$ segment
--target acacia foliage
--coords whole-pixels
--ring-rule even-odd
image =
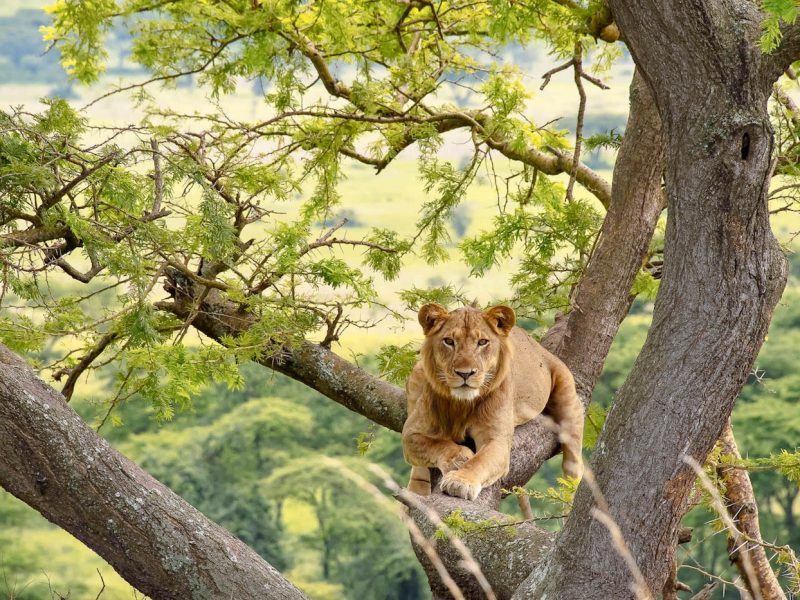
[[[597,6],[530,2],[311,2],[78,1],[60,0],[49,8],[53,23],[41,31],[58,50],[64,67],[77,82],[97,82],[109,58],[104,49],[109,32],[127,28],[132,40],[131,58],[152,73],[150,82],[132,86],[147,117],[131,127],[97,127],[62,100],[50,100],[40,115],[16,108],[2,113],[0,251],[4,302],[0,335],[14,350],[35,353],[50,348],[40,364],[72,394],[80,374],[98,364],[114,364],[118,372],[112,406],[135,394],[146,398],[167,419],[211,378],[240,386],[237,364],[251,358],[267,359],[308,338],[330,346],[348,326],[367,327],[393,311],[369,312],[384,301],[376,291],[376,279],[394,280],[413,256],[435,264],[453,252],[450,219],[480,181],[488,181],[498,193],[497,218],[484,231],[462,239],[458,252],[477,279],[496,266],[513,264],[511,301],[521,314],[541,319],[553,309],[564,309],[594,243],[609,188],[602,178],[570,155],[572,140],[559,123],[537,123],[529,117],[529,91],[519,70],[501,59],[507,48],[537,40],[559,59],[582,57],[602,73],[619,54],[618,47],[595,40]],[[412,232],[376,226],[357,239],[347,234],[347,220],[338,218],[341,183],[353,161],[383,170],[402,152],[414,152],[425,194]],[[263,81],[265,119],[246,123],[221,108],[204,115],[161,106],[149,92],[190,74],[214,99],[233,91],[242,79]],[[201,304],[221,298],[237,304],[248,323],[221,346],[184,344]],[[173,297],[188,285],[201,286],[202,292],[190,316],[182,323],[161,300],[164,283]],[[444,135],[455,130],[469,143],[468,159],[450,160]],[[551,175],[567,173],[597,198],[578,195],[564,203],[564,183]],[[86,284],[80,293],[67,292],[54,271]]]

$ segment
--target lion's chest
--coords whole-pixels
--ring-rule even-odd
[[[469,427],[474,416],[475,408],[473,403],[467,402],[445,400],[441,400],[432,406],[432,416],[437,428],[440,432],[442,436],[457,442],[460,442],[467,437]]]

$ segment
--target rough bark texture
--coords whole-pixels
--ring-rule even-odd
[[[251,549],[203,515],[114,449],[91,429],[66,403],[63,396],[37,378],[24,362],[0,343],[0,485],[51,521],[74,535],[106,560],[132,585],[155,600],[218,599],[222,598],[299,600],[306,597]]]
[[[573,310],[558,321],[542,340],[544,346],[567,363],[574,375],[579,396],[588,403],[620,323],[629,310],[633,297],[630,292],[635,276],[639,272],[665,201],[661,187],[663,168],[663,147],[661,121],[651,93],[639,71],[635,70],[630,87],[630,110],[622,145],[619,150],[613,174],[612,199],[596,245],[574,297]]]
[[[509,599],[534,566],[546,558],[556,535],[538,527],[533,523],[524,522],[508,526],[502,526],[510,521],[508,515],[448,496],[437,494],[426,498],[416,497],[443,517],[457,510],[461,511],[461,517],[466,521],[486,525],[488,521],[494,521],[492,528],[463,535],[461,539],[469,549],[499,600]],[[437,553],[466,598],[484,599],[486,595],[473,575],[462,566],[463,556],[445,539],[432,539],[437,528],[423,512],[406,502],[410,509],[410,515],[419,526],[424,535],[433,541]],[[439,578],[429,577],[434,598],[451,598],[449,592]],[[428,574],[435,571],[428,558],[418,546],[413,545],[419,559]]]
[[[653,92],[665,128],[668,216],[663,277],[648,338],[609,415],[590,465],[631,553],[654,597],[662,588],[674,556],[674,538],[695,473],[683,460],[686,455],[702,462],[721,432],[764,338],[771,315],[785,283],[787,266],[769,227],[766,193],[771,173],[772,134],[766,109],[772,82],[755,42],[760,34],[756,4],[666,0],[609,1],[636,62]],[[518,598],[632,598],[630,570],[615,548],[604,525],[592,518],[593,495],[585,484],[579,488],[571,515],[556,542],[552,559],[535,570],[519,590]]]
[[[728,552],[751,596],[756,600],[786,600],[786,596],[780,586],[771,566],[764,547],[756,543],[762,540],[759,523],[757,503],[747,471],[740,468],[718,465],[717,472],[724,485],[725,490],[724,499],[728,512],[739,531],[748,539],[753,541],[742,544],[735,544],[733,535],[728,537]],[[729,420],[720,439],[722,454],[737,461],[741,458]],[[749,561],[754,576],[752,581],[745,561]]]

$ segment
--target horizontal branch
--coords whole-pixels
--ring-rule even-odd
[[[405,391],[373,375],[321,345],[305,342],[294,348],[284,347],[278,356],[272,355],[260,358],[258,362],[263,365],[297,380],[348,408],[391,430],[401,432],[406,416]],[[199,308],[195,306],[195,297],[199,298],[203,286],[185,281],[175,282],[175,274],[168,272],[166,276],[174,281],[166,285],[173,293],[173,301],[156,303],[156,308],[169,312],[184,320],[192,318],[192,326],[210,338],[220,342],[227,337],[234,337],[248,330],[256,322],[253,316],[240,310],[238,305],[218,295],[210,294],[201,302]]]
[[[70,229],[65,226],[58,226],[56,227],[34,227],[24,230],[19,230],[0,235],[0,248],[9,247],[31,247],[41,243],[64,238],[70,233]]]
[[[533,167],[548,175],[555,175],[572,172],[573,164],[573,155],[554,150],[550,154],[529,145],[522,149],[517,149],[508,141],[491,135],[486,141],[487,145],[509,158]],[[583,162],[578,162],[575,172],[575,180],[596,197],[606,209],[611,205],[611,184]]]
[[[485,136],[485,142],[490,148],[499,152],[507,158],[523,163],[549,175],[555,175],[572,172],[574,160],[574,155],[551,149],[544,151],[529,144],[520,149],[510,141],[490,132],[486,127],[487,121],[486,116],[479,113],[462,112],[437,115],[436,119],[428,118],[423,120],[407,119],[412,123],[431,123],[439,134],[467,127]],[[611,204],[611,184],[583,162],[578,161],[575,171],[576,181],[597,198],[606,209]],[[340,149],[341,154],[375,167],[378,172],[382,171],[397,155],[418,140],[408,131],[405,136],[395,143],[384,157],[378,159],[361,154],[351,149]],[[396,122],[398,118],[393,118],[390,122]]]

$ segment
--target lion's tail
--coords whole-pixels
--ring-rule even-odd
[[[563,461],[562,465],[565,475],[580,479],[583,472],[583,465],[581,452],[584,422],[584,411],[583,406],[577,396],[574,378],[566,366],[560,364],[558,368],[553,369],[553,387],[547,407],[547,411],[559,427],[562,445]]]

